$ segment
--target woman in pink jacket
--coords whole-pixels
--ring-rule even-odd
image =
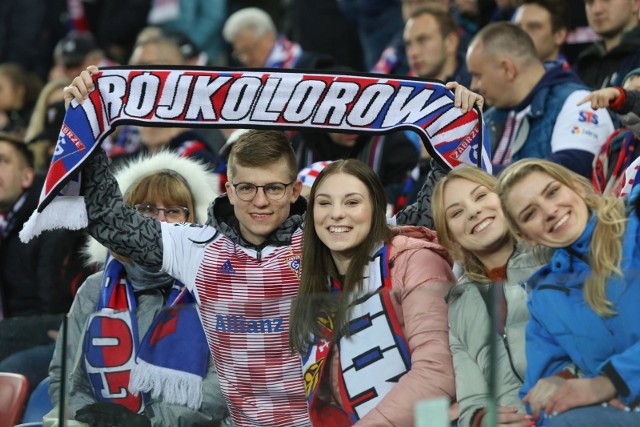
[[[292,348],[303,355],[305,385],[314,426],[372,425],[379,426],[414,426],[414,405],[420,400],[444,396],[453,401],[455,393],[454,375],[448,341],[447,307],[444,298],[455,279],[451,269],[451,261],[430,230],[419,227],[405,227],[393,230],[388,227],[385,216],[386,204],[383,188],[377,175],[366,165],[356,160],[342,160],[330,164],[319,175],[312,188],[305,223],[300,294],[291,308],[290,341]]]

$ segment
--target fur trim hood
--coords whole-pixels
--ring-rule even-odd
[[[200,161],[180,156],[175,152],[163,151],[153,155],[147,155],[130,161],[115,170],[114,176],[118,183],[121,193],[125,194],[128,188],[144,176],[160,170],[167,169],[177,172],[185,179],[193,195],[194,201],[196,223],[206,224],[209,204],[219,195],[220,175],[211,172],[209,167]],[[107,249],[91,237],[83,249],[83,255],[89,264],[102,264],[106,258]]]

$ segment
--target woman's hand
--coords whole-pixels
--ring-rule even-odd
[[[561,413],[573,408],[585,406],[612,401],[612,405],[616,400],[616,391],[615,387],[609,378],[605,376],[600,376],[593,378],[570,379],[561,385],[548,400],[545,410],[547,416]]]
[[[516,408],[498,406],[496,409],[496,427],[527,427],[529,424],[532,418],[531,416],[526,414],[518,413]],[[485,414],[482,421],[482,427],[487,427],[487,414]]]
[[[540,411],[546,408],[549,400],[556,392],[567,380],[558,376],[551,376],[551,377],[540,379],[532,389],[527,393],[522,402],[529,403],[533,415],[537,417],[540,416]]]
[[[65,87],[63,91],[64,92],[65,108],[68,108],[72,100],[75,99],[80,103],[87,99],[90,92],[95,89],[92,76],[98,73],[99,71],[98,67],[94,66],[89,66],[86,70],[81,72],[80,75],[75,78],[70,85]]]
[[[591,108],[595,110],[599,108],[605,108],[609,107],[610,103],[619,97],[620,93],[618,89],[613,87],[607,87],[609,88],[600,89],[592,92],[584,98],[577,103],[577,105],[581,105],[590,102],[591,104]]]
[[[469,111],[473,108],[474,104],[477,105],[480,110],[482,110],[484,103],[484,98],[480,95],[470,90],[464,86],[456,82],[449,82],[445,84],[446,88],[454,92],[455,98],[454,105],[459,108],[465,113]]]

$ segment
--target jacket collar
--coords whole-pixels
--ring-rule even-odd
[[[207,225],[211,225],[235,243],[243,247],[256,248],[256,245],[248,242],[241,236],[240,231],[239,222],[235,216],[236,215],[226,193],[214,199],[209,208]],[[297,229],[302,227],[306,205],[306,201],[303,197],[299,197],[296,202],[291,205],[291,210],[289,216],[277,230],[275,230],[259,248],[265,247],[269,245],[279,246],[290,244],[292,235]]]
[[[564,285],[568,287],[581,287],[584,282],[577,277],[590,271],[589,260],[589,253],[591,240],[596,222],[596,216],[592,213],[591,217],[587,223],[585,229],[582,234],[573,244],[555,251],[548,266],[540,271],[543,272],[568,275],[571,279],[565,281]],[[531,280],[535,283],[538,280]]]

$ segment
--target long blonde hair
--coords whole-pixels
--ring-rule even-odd
[[[54,92],[62,89],[71,82],[65,79],[56,79],[47,83],[41,90],[30,118],[29,123],[26,129],[25,139],[30,145],[34,154],[36,170],[43,170],[49,166],[48,162],[50,161],[49,150],[57,141],[51,141],[41,138],[38,140],[34,139],[42,134],[46,127],[49,99]]]
[[[452,170],[437,183],[432,194],[432,213],[440,244],[450,253],[454,260],[460,263],[466,276],[470,279],[480,283],[490,283],[493,281],[487,276],[485,266],[477,256],[472,252],[459,245],[447,226],[445,211],[444,195],[447,184],[457,179],[464,179],[481,185],[485,187],[491,192],[496,193],[496,188],[497,182],[496,178],[479,168],[473,167],[463,167],[463,168]],[[515,247],[515,239],[510,232],[509,237]]]
[[[497,191],[500,198],[504,213],[510,227],[517,232],[522,232],[515,219],[507,208],[507,199],[512,188],[533,172],[540,172],[549,176],[578,194],[596,217],[596,222],[590,244],[589,261],[592,272],[585,281],[583,290],[585,299],[591,308],[600,316],[611,316],[615,314],[612,302],[606,298],[606,286],[608,278],[614,274],[621,275],[622,239],[626,226],[625,206],[622,200],[608,196],[602,196],[596,195],[589,181],[560,165],[549,161],[538,159],[523,159],[506,168],[499,177]]]

